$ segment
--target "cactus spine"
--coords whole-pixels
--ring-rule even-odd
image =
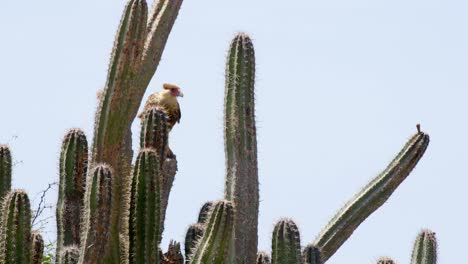
[[[232,203],[228,201],[218,201],[214,206],[214,208],[206,224],[204,235],[200,239],[191,259],[191,264],[221,264],[234,263],[232,252],[232,237],[234,221],[234,209]]]
[[[81,250],[79,263],[118,263],[119,258],[118,251],[116,252],[109,246],[110,242],[111,222],[112,224],[111,213],[113,209],[112,201],[113,193],[113,178],[110,167],[100,164],[95,167],[88,177],[85,196],[84,209],[84,216],[81,246]]]
[[[1,243],[0,244],[0,263],[7,264],[25,264],[30,263],[31,259],[31,212],[29,199],[26,193],[22,190],[15,190],[6,195],[2,205],[3,210],[0,228]]]
[[[161,181],[161,171],[160,158],[154,150],[150,149],[146,149],[139,152],[134,169],[131,192],[129,234],[130,240],[130,263],[156,263],[159,259],[159,243],[161,235],[161,213],[160,209]]]
[[[1,199],[9,192],[11,188],[12,162],[11,152],[8,146],[4,145],[0,145],[0,199]]]
[[[240,33],[232,40],[227,57],[225,83],[224,135],[225,141],[226,167],[226,176],[225,199],[232,201],[236,209],[237,218],[234,227],[236,262],[245,264],[254,263],[256,259],[258,236],[257,238],[259,200],[256,135],[254,97],[255,63],[255,56],[252,41],[246,34]]]
[[[304,264],[320,264],[324,263],[322,261],[320,249],[316,246],[312,244],[308,244],[303,251],[303,260]]]
[[[414,247],[412,253],[411,264],[433,264],[437,263],[437,241],[435,235],[435,233],[431,231],[426,229],[421,231],[418,235],[414,243]]]
[[[376,210],[390,197],[393,192],[399,185],[409,174],[423,155],[429,143],[429,135],[419,131],[405,144],[403,148],[382,173],[375,178],[366,186],[341,209],[322,231],[317,238],[314,244],[321,248],[323,261],[327,261],[349,237],[360,224],[372,213]]]
[[[68,247],[64,247],[60,255],[61,255],[61,264],[78,264],[79,260],[79,255],[80,251],[79,251],[78,247],[74,246],[66,246]]]
[[[302,259],[301,257],[301,253],[300,236],[299,231],[296,225],[292,220],[288,219],[283,219],[278,222],[275,226],[272,237],[272,264],[287,264],[300,263]]]
[[[266,252],[258,252],[257,257],[256,264],[271,264],[271,260],[269,256]]]
[[[80,221],[82,218],[81,208],[83,208],[84,202],[84,196],[88,163],[88,143],[85,135],[80,129],[72,129],[66,135],[63,141],[60,157],[60,174],[59,190],[56,213],[57,225],[57,263],[60,263],[60,253],[65,245],[80,245]]]
[[[390,258],[388,257],[382,257],[377,260],[377,264],[395,264],[396,262]]]
[[[40,264],[42,263],[44,248],[44,241],[40,233],[36,231],[34,232],[33,232],[31,236],[32,248],[31,260],[31,264]]]

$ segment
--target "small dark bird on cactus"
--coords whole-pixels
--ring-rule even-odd
[[[181,113],[179,104],[176,97],[183,97],[183,94],[181,90],[178,86],[171,84],[165,83],[162,90],[157,92],[150,95],[145,105],[142,113],[137,117],[141,118],[143,117],[143,113],[149,109],[154,107],[158,107],[162,109],[166,113],[168,122],[169,131],[172,129],[176,122],[179,123],[181,118]]]

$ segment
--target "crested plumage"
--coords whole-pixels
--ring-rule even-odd
[[[179,104],[176,97],[183,97],[183,93],[179,87],[175,85],[165,83],[162,90],[150,95],[145,105],[142,113],[137,117],[142,118],[144,112],[151,108],[156,107],[162,109],[166,114],[168,122],[168,127],[170,131],[176,122],[180,122],[181,117],[181,113]]]

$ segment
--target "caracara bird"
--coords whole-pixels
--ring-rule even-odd
[[[183,97],[183,94],[181,90],[178,86],[171,84],[165,83],[162,90],[151,95],[149,97],[145,105],[142,113],[137,117],[142,118],[144,113],[149,109],[155,107],[159,107],[163,109],[167,116],[167,119],[169,131],[172,129],[176,122],[180,122],[181,117],[181,113],[179,104],[176,97]]]

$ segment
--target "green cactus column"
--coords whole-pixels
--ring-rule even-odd
[[[420,232],[417,237],[414,243],[414,247],[412,253],[411,264],[437,264],[437,241],[435,235],[435,233],[430,230],[426,229]]]
[[[272,237],[272,264],[300,264],[302,261],[301,253],[300,236],[299,231],[296,225],[292,220],[288,219],[283,219],[278,222],[275,226]]]
[[[135,163],[132,183],[130,203],[130,213],[129,234],[130,242],[130,263],[138,264],[151,263],[158,263],[159,259],[159,243],[161,235],[161,213],[160,208],[161,196],[161,168],[160,159],[156,152],[152,149],[143,149],[139,154]]]
[[[192,255],[190,264],[226,264],[235,263],[232,254],[232,236],[235,216],[234,215],[234,209],[232,203],[228,201],[218,201],[214,206],[214,208],[206,224],[204,235],[202,237],[199,241]]]
[[[111,170],[107,165],[100,164],[94,168],[88,177],[85,196],[84,211],[84,220],[82,224],[83,228],[82,233],[81,250],[79,263],[95,263],[110,264],[119,263],[120,258],[118,249],[110,247],[111,243],[111,231],[112,217],[111,212],[114,210],[112,202],[113,193],[113,178]]]
[[[316,246],[312,244],[308,244],[304,249],[302,255],[304,264],[321,264],[323,263],[322,260],[320,249]]]
[[[250,264],[255,262],[257,251],[257,239],[259,197],[258,182],[257,152],[254,95],[255,65],[255,56],[252,41],[246,34],[240,33],[232,41],[227,55],[225,89],[224,129],[226,164],[226,176],[225,199],[232,201],[236,209],[236,215],[234,231],[236,259],[237,264]]]
[[[322,259],[325,263],[351,235],[363,221],[383,204],[410,173],[423,155],[429,143],[429,136],[419,130],[418,133],[411,137],[402,149],[382,173],[377,176],[347,203],[333,218],[321,232],[318,236],[314,244],[321,248],[322,255]]]
[[[10,190],[11,189],[12,161],[11,153],[9,147],[5,145],[0,145],[0,199],[4,197]]]
[[[0,263],[5,264],[29,264],[31,260],[31,212],[29,199],[25,191],[21,190],[15,190],[7,194],[2,204],[3,212],[0,227]]]
[[[60,176],[58,197],[56,213],[57,227],[57,242],[56,255],[57,263],[60,263],[60,253],[64,246],[75,245],[79,246],[81,238],[80,235],[80,222],[82,219],[82,209],[84,205],[84,197],[88,164],[88,143],[85,134],[80,129],[72,129],[66,135],[63,141],[60,157],[59,176]]]
[[[31,239],[32,250],[31,255],[31,264],[41,264],[43,260],[44,245],[44,241],[41,235],[38,231],[32,232]]]

